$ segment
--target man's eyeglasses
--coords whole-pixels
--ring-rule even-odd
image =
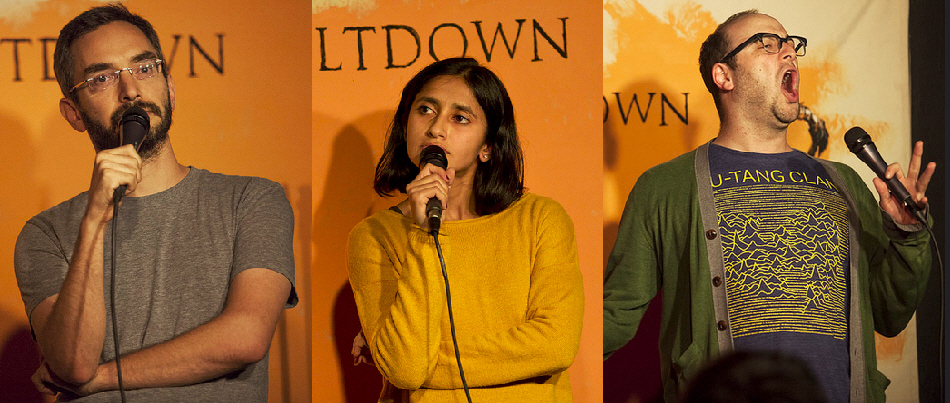
[[[153,59],[140,62],[132,66],[112,72],[104,73],[99,73],[92,77],[81,82],[70,89],[70,93],[74,92],[84,85],[88,85],[91,93],[96,93],[104,90],[110,87],[120,80],[120,74],[124,71],[128,71],[132,76],[138,80],[144,80],[153,77],[156,73],[160,73],[164,67],[164,61],[159,59]]]
[[[752,43],[759,42],[767,53],[771,54],[775,54],[780,52],[784,43],[789,42],[798,57],[804,56],[806,52],[807,39],[799,36],[790,36],[783,38],[773,33],[757,33],[738,46],[718,62],[723,63],[730,58],[734,56],[745,47]]]

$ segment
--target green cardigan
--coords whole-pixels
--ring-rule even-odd
[[[650,169],[639,178],[626,203],[615,244],[608,260],[604,275],[603,326],[605,360],[632,339],[651,299],[663,288],[659,346],[664,393],[667,402],[675,402],[679,393],[708,360],[733,349],[726,305],[723,259],[708,164],[708,144]],[[860,177],[847,165],[817,159],[825,167],[836,187],[842,191],[849,209],[850,258],[849,345],[851,365],[851,402],[884,402],[884,391],[890,381],[877,370],[874,337],[874,330],[885,336],[894,336],[906,326],[923,294],[931,263],[928,233],[922,225],[904,226],[896,224],[880,209],[876,200]]]

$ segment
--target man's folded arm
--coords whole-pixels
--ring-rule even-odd
[[[103,290],[102,243],[105,226],[84,220],[60,292],[43,300],[30,313],[30,320],[42,355],[54,372],[64,380],[71,383],[80,384],[88,382],[95,376],[102,350],[106,327]],[[27,224],[23,232],[37,229]]]
[[[120,357],[125,389],[184,386],[208,381],[239,370],[264,358],[268,351],[279,319],[291,292],[291,283],[285,276],[270,269],[255,268],[242,271],[232,280],[225,308],[219,315],[203,325],[170,340]],[[84,395],[103,391],[119,389],[115,362],[111,361],[98,366],[95,376],[89,383],[76,387]]]

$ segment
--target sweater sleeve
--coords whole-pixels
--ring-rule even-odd
[[[855,173],[849,169],[838,169],[849,177],[848,185],[860,212],[861,230],[859,236],[861,253],[858,259],[866,259],[868,284],[861,287],[868,287],[874,322],[874,330],[884,336],[893,337],[902,331],[912,316],[924,292],[930,273],[931,262],[930,235],[922,225],[915,231],[907,231],[898,227],[887,214],[880,210],[877,200]]]
[[[546,382],[544,377],[562,372],[572,364],[578,350],[584,309],[583,285],[578,262],[573,223],[564,209],[555,202],[546,204],[537,217],[538,221],[534,254],[534,264],[530,271],[530,286],[525,321],[502,331],[459,334],[458,339],[462,364],[469,387],[495,386],[520,382]],[[457,389],[462,387],[452,341],[447,336],[439,348],[438,361],[431,378],[424,386],[435,389]]]
[[[378,370],[390,383],[401,389],[419,389],[435,368],[441,334],[441,324],[445,300],[438,259],[429,254],[407,253],[403,264],[397,256],[396,249],[410,251],[434,249],[431,238],[418,228],[408,232],[408,236],[388,237],[386,227],[373,219],[363,221],[350,234],[347,250],[348,271],[363,331]],[[408,243],[408,245],[391,245],[391,241]]]
[[[603,344],[605,361],[611,355],[629,342],[634,336],[651,300],[658,292],[660,287],[659,264],[657,257],[656,231],[652,230],[659,214],[664,214],[655,205],[655,192],[650,191],[651,171],[642,175],[628,197],[619,225],[617,237],[607,262],[604,274],[603,297]]]

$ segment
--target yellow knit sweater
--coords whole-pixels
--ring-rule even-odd
[[[500,213],[468,220],[443,223],[439,239],[447,267],[455,325],[463,369],[474,403],[505,402],[572,402],[568,369],[578,350],[583,310],[583,292],[572,221],[561,206],[551,199],[527,193]],[[399,213],[385,209],[362,221],[351,231],[347,250],[348,268],[363,331],[379,372],[385,379],[379,402],[466,402],[452,341],[443,278],[433,238]]]

